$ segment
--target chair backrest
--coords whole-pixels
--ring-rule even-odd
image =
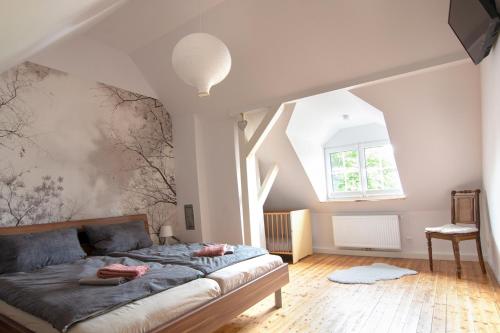
[[[465,190],[461,191],[451,191],[452,215],[452,223],[476,224],[476,226],[478,229],[480,224],[479,201],[479,196],[480,190]]]

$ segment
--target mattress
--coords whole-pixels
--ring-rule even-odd
[[[267,254],[240,262],[224,268],[210,274],[205,277],[215,280],[219,285],[223,295],[241,286],[246,283],[259,277],[283,264],[283,260],[280,256]]]
[[[147,332],[192,310],[201,305],[221,295],[221,289],[215,280],[201,278],[190,282],[142,299],[133,302],[101,315],[76,324],[68,330],[68,333],[92,333],[96,332],[119,333],[140,333]],[[38,333],[59,333],[48,322],[18,309],[0,300],[0,313],[6,316],[31,330]]]

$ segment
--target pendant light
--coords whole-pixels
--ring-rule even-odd
[[[210,95],[210,88],[219,83],[227,76],[231,68],[231,56],[227,47],[221,40],[210,34],[200,32],[190,34],[181,39],[174,47],[172,55],[172,64],[175,72],[185,83],[198,89],[198,96],[202,97]],[[200,8],[200,31],[201,29],[201,6]]]

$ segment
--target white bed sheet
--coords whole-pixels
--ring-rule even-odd
[[[131,303],[99,316],[80,322],[69,329],[67,333],[94,333],[98,332],[117,333],[141,333],[150,331],[162,324],[174,319],[207,302],[221,295],[221,289],[215,280],[201,278]],[[33,331],[39,333],[59,333],[50,323],[14,307],[0,300],[0,313],[4,315]]]
[[[219,285],[223,295],[241,286],[246,283],[251,281],[276,268],[283,264],[282,257],[275,255],[268,254],[247,260],[238,263],[221,269],[206,276],[208,278],[215,280]]]

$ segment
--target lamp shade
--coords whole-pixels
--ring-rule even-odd
[[[228,74],[231,68],[231,55],[226,45],[220,40],[212,35],[205,33],[193,33],[184,37],[175,45],[172,55],[172,64],[175,72],[185,83],[198,89],[198,96],[202,97],[210,95],[210,88],[223,80]]]
[[[172,237],[173,235],[173,231],[171,226],[169,225],[163,225],[160,229],[159,237]]]

